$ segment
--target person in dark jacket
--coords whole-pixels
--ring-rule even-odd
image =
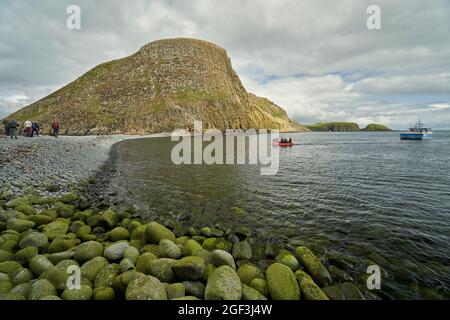
[[[9,121],[5,119],[3,122],[5,132],[5,136],[8,137],[9,135],[9,126],[10,122]]]
[[[20,127],[18,123],[14,120],[12,120],[9,124],[9,132],[11,139],[18,139],[18,128]]]
[[[39,132],[40,128],[37,122],[33,122],[32,125],[32,131],[31,136],[33,137],[34,135],[39,136]]]
[[[59,133],[60,126],[58,121],[55,119],[52,125],[52,130],[53,136],[58,137]]]

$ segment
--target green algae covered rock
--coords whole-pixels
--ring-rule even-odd
[[[106,266],[98,273],[94,283],[94,288],[103,287],[112,287],[115,280],[119,273],[119,265],[117,264],[110,264]]]
[[[264,279],[258,278],[256,278],[251,281],[250,286],[259,292],[264,296],[268,296],[269,293],[267,285],[267,281]]]
[[[78,244],[78,241],[74,239],[69,239],[61,237],[62,238],[58,238],[54,239],[48,247],[48,252],[51,253],[57,253],[67,251],[74,247]]]
[[[94,283],[95,279],[102,269],[103,269],[108,265],[108,261],[104,257],[98,256],[86,262],[82,265],[80,269],[81,271],[81,275],[87,278],[90,282]]]
[[[36,275],[40,275],[53,266],[53,264],[49,261],[47,257],[42,255],[37,255],[32,258],[29,264],[29,267],[34,274]]]
[[[32,247],[36,247],[40,250],[45,249],[48,247],[48,239],[46,235],[38,232],[32,231],[24,236],[20,241],[18,245],[21,248]]]
[[[208,280],[205,292],[205,300],[240,300],[242,296],[242,287],[241,282],[237,274],[231,267],[227,266],[220,266],[211,274]]]
[[[37,214],[39,215],[33,215],[28,217],[28,221],[29,220],[33,222],[38,226],[49,224],[53,220],[50,216],[42,214]]]
[[[252,258],[252,249],[250,245],[247,241],[243,241],[241,242],[235,243],[232,250],[232,254],[235,260],[246,259],[248,259],[247,260]]]
[[[106,226],[109,229],[113,228],[117,223],[118,222],[117,213],[110,209],[108,209],[101,214],[101,220]]]
[[[266,274],[268,289],[271,296],[274,300],[300,300],[300,290],[298,285],[297,280],[294,274],[290,268],[282,264],[278,263],[274,263],[267,269]]]
[[[184,297],[186,293],[186,291],[185,286],[181,283],[173,283],[175,284],[171,284],[166,287],[167,296],[169,300],[177,298]]]
[[[163,257],[169,258],[176,259],[180,258],[182,254],[180,247],[173,242],[167,239],[164,239],[160,241],[159,246],[160,246]]]
[[[123,254],[123,258],[126,259],[130,260],[135,266],[140,256],[139,251],[138,249],[130,245],[125,250]]]
[[[312,281],[313,281],[312,277],[306,273],[306,272],[301,269],[299,269],[295,271],[295,276],[299,284],[303,279],[306,279]]]
[[[31,290],[32,284],[33,283],[27,282],[29,283],[24,283],[17,285],[10,290],[10,293],[16,294],[20,294],[22,296],[26,299],[28,299],[29,294]]]
[[[186,294],[190,296],[195,296],[195,297],[203,299],[205,294],[205,290],[206,288],[204,284],[202,282],[198,281],[183,281],[182,283],[185,288]]]
[[[324,293],[320,287],[311,279],[312,280],[305,278],[300,282],[299,283],[300,289],[302,296],[303,297],[307,300],[329,300],[328,296]]]
[[[299,267],[299,263],[296,257],[288,251],[286,250],[281,250],[281,252],[276,256],[275,261],[279,263],[283,264],[289,267],[293,271],[295,272]]]
[[[253,280],[257,278],[260,279],[265,279],[265,277],[263,273],[259,268],[252,264],[248,263],[247,263],[238,268],[237,273],[243,283],[247,285],[250,285]]]
[[[92,300],[114,300],[115,298],[115,292],[113,288],[109,287],[97,287],[99,288],[95,288],[92,292]]]
[[[249,301],[256,300],[266,300],[268,299],[264,296],[257,290],[245,284],[242,284],[242,299],[245,300]]]
[[[86,285],[81,285],[79,289],[67,289],[62,292],[61,297],[64,300],[90,300],[92,295],[92,289],[90,286]]]
[[[343,282],[345,283],[340,284],[340,288],[346,300],[366,300],[364,296],[361,292],[358,287],[357,288],[354,284],[347,282]]]
[[[9,201],[5,204],[6,208],[15,208],[24,205],[29,205],[31,204],[29,198],[25,197],[16,197]]]
[[[193,255],[193,253],[199,250],[203,249],[201,245],[196,241],[192,239],[190,239],[183,245],[182,252],[183,256],[189,256]]]
[[[126,300],[167,300],[167,293],[165,288],[163,284],[157,278],[148,275],[134,280],[129,284],[126,290]]]
[[[43,279],[38,280],[32,284],[30,292],[28,298],[30,300],[39,300],[45,297],[50,296],[57,296],[57,291],[55,287],[47,280]]]
[[[4,250],[0,250],[0,263],[7,261],[11,261],[14,260],[15,255],[12,253],[8,251]]]
[[[141,277],[144,277],[145,275],[135,270],[130,270],[118,275],[113,284],[113,288],[114,290],[122,295],[124,295],[126,291],[126,289],[131,282]]]
[[[24,214],[28,216],[37,214],[36,213],[36,211],[33,206],[27,204],[23,204],[14,208],[15,210]]]
[[[114,242],[122,240],[128,240],[130,237],[130,232],[126,229],[122,227],[117,227],[110,231],[110,240]]]
[[[43,229],[43,233],[51,240],[55,239],[56,237],[65,235],[68,231],[69,229],[69,225],[66,221],[58,220],[45,225]]]
[[[300,261],[305,267],[316,283],[317,283],[321,286],[327,286],[331,285],[332,281],[331,277],[328,271],[319,260],[308,248],[304,247],[296,247],[296,253]]]
[[[99,256],[102,256],[103,254],[104,249],[102,244],[98,242],[94,241],[89,241],[81,244],[75,249],[74,259],[79,262],[83,263],[92,259]]]
[[[216,267],[220,267],[221,266],[226,265],[230,266],[233,270],[236,270],[236,267],[234,259],[232,255],[228,252],[224,250],[214,250],[212,253],[211,257],[211,261]]]
[[[175,282],[176,277],[173,271],[173,267],[179,262],[175,259],[163,258],[158,259],[150,260],[146,269],[147,273],[157,278],[162,282],[171,283]]]
[[[193,280],[193,281],[197,280],[202,279],[206,267],[204,261],[201,257],[193,256],[188,256],[190,257],[185,257],[175,263],[172,268],[174,272],[178,279],[183,280]]]
[[[33,278],[33,274],[29,269],[25,268],[21,268],[15,271],[10,274],[10,278],[13,284],[16,285],[17,285],[30,282]]]
[[[166,239],[175,242],[176,238],[173,232],[168,229],[160,224],[156,222],[152,222],[147,225],[145,233],[146,237],[146,242],[154,243],[155,244],[159,244],[161,240]]]
[[[28,264],[31,260],[31,259],[37,255],[38,255],[38,247],[33,246],[30,246],[26,247],[17,251],[14,256],[14,259],[18,262],[23,265]]]
[[[144,253],[138,258],[138,259],[136,263],[136,269],[146,274],[149,274],[149,269],[150,261],[158,259],[158,257],[152,253],[148,252]]]
[[[22,219],[12,218],[14,219],[11,219],[7,220],[6,227],[9,230],[14,230],[18,232],[23,232],[33,228],[35,225],[35,223],[31,221]]]
[[[119,241],[112,244],[106,247],[104,251],[104,257],[113,262],[118,261],[122,259],[125,251],[129,246],[128,242]]]

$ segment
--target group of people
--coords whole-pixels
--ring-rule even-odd
[[[280,143],[292,143],[292,138],[286,139],[288,138],[284,138],[282,137],[280,141]]]
[[[4,120],[4,125],[5,135],[11,137],[11,139],[18,139],[18,135],[20,127],[20,124],[15,120],[7,121],[9,120]],[[39,136],[40,128],[38,122],[28,120],[24,122],[23,128],[24,136],[29,137]],[[58,138],[60,126],[59,122],[55,119],[52,124],[52,135]]]

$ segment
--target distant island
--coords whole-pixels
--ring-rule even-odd
[[[391,131],[391,129],[384,125],[380,124],[370,124],[365,127],[361,129],[357,123],[351,122],[323,122],[310,125],[306,125],[306,128],[314,132],[347,132],[370,131]]]

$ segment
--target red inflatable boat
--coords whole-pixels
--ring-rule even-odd
[[[294,145],[294,143],[288,143],[290,142],[286,143],[276,142],[275,141],[271,143],[275,146],[284,147],[290,147]]]

